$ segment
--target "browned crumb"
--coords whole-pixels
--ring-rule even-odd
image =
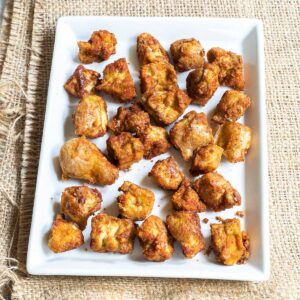
[[[201,221],[204,221],[202,222],[206,224],[210,221],[209,220],[208,218],[205,218]]]
[[[245,211],[238,211],[234,214],[237,216],[241,218],[243,218],[245,215]]]
[[[216,220],[220,221],[221,222],[225,221],[224,220],[222,217],[218,216],[216,216]]]

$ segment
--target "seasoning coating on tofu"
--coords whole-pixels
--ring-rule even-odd
[[[79,53],[79,60],[85,64],[89,64],[95,62],[101,62],[108,59],[111,55],[116,53],[116,47],[117,41],[114,34],[106,30],[101,30],[93,32],[88,42],[82,41],[78,41]]]
[[[170,48],[173,59],[176,69],[180,72],[186,71],[192,69],[201,68],[204,63],[204,58],[205,52],[200,42],[193,38],[188,39],[184,39],[178,40],[172,43]]]
[[[169,233],[164,222],[157,216],[151,215],[143,223],[143,224],[138,227],[137,231],[137,235],[139,239],[141,246],[143,250],[143,254],[148,260],[153,261],[161,262],[171,258],[174,252],[173,243],[173,239]]]
[[[222,156],[223,152],[223,148],[222,148],[217,145],[213,144],[209,144],[209,145],[199,148],[195,151],[195,154],[193,158],[192,163],[190,170],[190,172],[193,176],[197,176],[201,174],[203,174],[214,171],[217,169],[221,161]]]
[[[99,96],[95,95],[90,95],[82,98],[77,106],[73,115],[73,120],[75,128],[75,134],[79,136],[85,136],[91,138],[95,138],[103,136],[106,133],[108,120],[107,113],[107,109],[105,101]]]
[[[108,185],[113,184],[119,175],[118,168],[109,162],[103,153],[98,149],[96,145],[91,142],[83,137],[75,138],[68,141],[63,145],[60,151],[59,158],[60,164],[62,171],[62,179],[77,178],[86,180],[93,184]]]
[[[220,129],[217,135],[217,139],[216,144],[224,149],[223,154],[229,162],[234,163],[241,162],[245,160],[245,156],[250,148],[252,139],[252,134],[251,129],[247,126],[239,123],[231,122],[226,122]]]
[[[206,104],[212,97],[219,86],[219,82],[218,77],[219,69],[217,65],[211,64],[206,64],[201,68],[196,69],[189,73],[186,80],[187,91],[189,96],[193,99],[193,102],[198,104],[201,106],[205,106]]]
[[[126,180],[118,190],[123,192],[123,195],[118,196],[117,200],[120,213],[121,216],[125,218],[131,219],[135,221],[140,220],[144,220],[151,213],[154,203],[155,199],[153,191],[148,190]]]
[[[169,57],[166,50],[164,49],[157,39],[150,34],[148,33],[142,33],[138,36],[137,41],[137,53],[140,64],[143,65],[156,62],[164,62],[168,63],[169,61]]]
[[[183,211],[202,212],[206,211],[206,206],[200,199],[196,191],[192,188],[191,184],[188,179],[184,179],[179,188],[172,196],[171,200],[172,202],[173,208],[178,211]]]
[[[205,248],[205,241],[201,232],[201,228],[200,221],[199,217],[197,213],[183,211],[179,211],[167,216],[167,227],[174,239],[178,241],[182,247],[183,253],[187,258],[192,258],[198,253]]]
[[[50,234],[48,242],[48,246],[54,253],[59,253],[67,251],[72,250],[79,247],[84,243],[84,239],[81,230],[73,222],[64,220],[60,214],[58,214],[55,219],[51,228]]]
[[[186,160],[190,159],[192,157],[193,153],[197,148],[205,146],[209,144],[213,143],[213,137],[211,127],[210,129],[205,113],[196,113],[195,111],[191,111],[184,116],[182,120],[178,121],[172,128],[170,131],[170,139],[175,148],[177,148],[181,153],[182,157]]]
[[[141,103],[145,109],[153,118],[157,122],[163,125],[168,125],[172,123],[178,119],[180,115],[182,115],[185,110],[188,106],[190,104],[191,100],[184,91],[178,88],[175,88],[171,91],[152,91],[144,93],[141,98]]]
[[[180,169],[173,156],[171,156],[163,160],[159,160],[155,163],[150,172],[149,175],[154,177],[156,181],[159,185],[161,187],[164,189],[171,190],[177,190],[182,181],[184,177],[183,173]]]
[[[211,237],[212,247],[216,256],[216,259],[221,263],[225,265],[233,265],[237,263],[240,264],[245,263],[249,259],[250,253],[250,244],[248,235],[245,231],[241,231],[240,226],[240,220],[235,218],[233,219],[228,219],[223,221],[222,224],[210,224],[211,230]]]
[[[118,167],[122,170],[129,169],[133,163],[140,161],[143,157],[144,153],[144,147],[142,143],[139,138],[133,137],[130,133],[126,132],[122,132],[122,133],[116,136],[110,136],[107,141],[107,149],[108,153],[117,163]]]
[[[61,206],[62,212],[78,225],[81,230],[85,229],[89,216],[101,208],[102,197],[100,192],[96,189],[92,189],[85,185],[80,186],[75,186],[66,188],[63,192],[61,198]]]
[[[75,70],[73,74],[67,81],[64,85],[65,90],[71,95],[78,98],[82,98],[83,97],[94,93],[96,85],[97,85],[100,79],[100,74],[97,72],[93,70],[87,69],[83,66],[79,65]]]
[[[231,184],[221,175],[216,172],[211,172],[204,175],[198,179],[194,183],[194,187],[200,198],[206,205],[209,208],[215,211],[219,211],[231,208],[235,205],[241,205],[241,197],[237,190],[233,188]]]
[[[91,241],[90,246],[93,251],[102,253],[109,252],[124,254],[131,253],[134,247],[135,230],[135,226],[133,221],[129,219],[121,219],[101,213],[92,218],[91,225],[92,229],[91,232]]]
[[[138,133],[140,139],[144,146],[144,158],[146,159],[150,159],[154,157],[167,152],[171,146],[168,141],[168,134],[166,130],[164,128],[150,125],[143,130],[143,131]]]
[[[133,79],[129,71],[128,65],[125,58],[121,58],[106,66],[103,72],[103,79],[100,84],[96,88],[97,90],[105,92],[111,95],[117,99],[122,102],[128,102],[132,100],[136,96],[136,92],[134,84]]]
[[[207,56],[209,62],[219,66],[220,70],[219,75],[219,80],[220,84],[239,90],[243,90],[245,84],[243,76],[243,61],[242,56],[236,54],[230,51],[227,51],[223,49],[218,47],[214,47],[208,51]]]
[[[222,124],[227,121],[231,121],[233,122],[237,120],[242,116],[243,116],[245,112],[251,104],[251,99],[247,95],[240,91],[234,90],[227,90],[223,95],[221,99],[216,108],[216,111],[211,119],[217,123]]]

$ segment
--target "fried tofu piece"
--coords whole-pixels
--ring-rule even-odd
[[[150,119],[149,114],[141,109],[138,105],[134,104],[128,108],[121,106],[118,109],[116,116],[108,123],[108,127],[115,133],[118,134],[124,131],[129,132],[136,133],[139,131],[141,131],[150,124]]]
[[[106,66],[103,72],[103,79],[100,84],[96,88],[97,90],[102,91],[113,96],[122,102],[128,102],[132,100],[132,99],[136,97],[136,92],[134,84],[133,79],[129,71],[128,65],[125,58],[121,58]]]
[[[161,188],[168,190],[177,190],[182,181],[184,177],[183,173],[180,169],[173,156],[171,156],[167,158],[162,160],[158,160],[154,165],[151,170],[149,174],[149,176],[153,176]]]
[[[203,67],[194,70],[187,75],[186,83],[188,95],[192,98],[193,102],[198,104],[201,106],[205,106],[212,97],[219,86],[219,82],[218,77],[219,69],[217,65],[205,63]]]
[[[193,155],[193,153],[196,149],[207,145],[213,143],[213,137],[211,127],[210,129],[205,113],[196,113],[195,111],[191,111],[184,116],[182,120],[178,121],[172,128],[170,131],[170,138],[171,142],[180,152],[184,160],[190,159]]]
[[[188,39],[184,39],[178,40],[172,43],[170,49],[176,69],[180,72],[183,72],[189,70],[203,67],[204,62],[204,58],[205,52],[200,42],[193,38]]]
[[[107,215],[108,214],[100,213],[92,218],[91,225],[92,229],[91,232],[91,241],[90,246],[93,251],[102,253],[109,252],[124,254],[131,253],[134,247],[134,240],[136,231],[134,222],[129,219],[122,219]]]
[[[139,239],[141,246],[143,250],[143,254],[147,260],[159,262],[164,261],[172,257],[174,252],[173,243],[173,239],[169,233],[164,222],[157,216],[151,215],[143,223],[143,224],[138,227],[137,231],[137,235]]]
[[[92,189],[85,185],[80,186],[75,186],[66,188],[63,192],[61,198],[61,206],[62,212],[78,225],[81,230],[85,230],[89,216],[101,208],[102,196],[100,192],[96,188]]]
[[[209,62],[219,66],[220,70],[219,75],[219,80],[220,84],[239,90],[243,90],[245,83],[243,76],[243,61],[242,56],[236,54],[230,51],[227,51],[223,49],[218,47],[214,47],[208,51],[207,56]]]
[[[164,49],[157,39],[150,34],[148,33],[142,33],[138,36],[137,41],[137,53],[139,61],[141,65],[150,64],[148,63],[164,62],[168,63],[169,61],[169,57],[166,50]]]
[[[209,144],[209,145],[199,148],[195,151],[195,154],[193,158],[192,163],[190,170],[190,172],[193,176],[197,176],[201,174],[203,174],[214,171],[217,169],[221,161],[222,156],[223,152],[223,148],[222,148],[217,145],[213,144]]]
[[[79,136],[85,136],[91,138],[95,138],[103,136],[106,133],[108,120],[107,111],[107,107],[105,102],[100,96],[94,95],[90,95],[82,98],[77,106],[73,115],[73,121],[75,128],[75,134]]]
[[[152,91],[144,93],[141,98],[141,103],[145,109],[153,118],[157,122],[163,125],[168,125],[172,123],[178,119],[180,115],[182,115],[185,110],[188,106],[190,104],[191,100],[184,91],[178,88],[175,88],[171,91]]]
[[[148,92],[159,91],[173,91],[177,86],[177,79],[176,72],[173,66],[168,63],[159,62],[157,63],[153,63],[147,64],[142,66],[140,70],[141,88],[142,93]]]
[[[223,95],[221,99],[216,108],[216,110],[212,118],[213,121],[219,124],[222,124],[228,121],[236,122],[241,116],[243,116],[246,111],[251,104],[251,99],[244,93],[240,91],[234,90],[227,90]]]
[[[87,69],[83,66],[79,65],[75,70],[73,74],[67,81],[64,85],[65,90],[71,95],[78,98],[82,98],[86,96],[94,93],[96,85],[97,85],[100,79],[100,74],[97,72],[93,70]]]
[[[181,184],[178,190],[173,194],[171,199],[172,203],[174,209],[178,211],[183,211],[202,212],[206,211],[206,206],[200,199],[197,193],[192,187],[190,182],[188,179],[184,179]]]
[[[216,172],[211,172],[204,175],[198,179],[194,183],[194,188],[198,194],[201,200],[205,203],[207,207],[215,211],[219,211],[231,208],[236,205],[241,205],[241,197],[237,190],[233,188],[229,181],[228,181],[221,175]]]
[[[183,253],[187,258],[192,258],[198,253],[205,248],[205,241],[201,232],[201,228],[200,221],[199,217],[197,213],[183,211],[179,211],[167,216],[167,227],[174,239],[178,241],[182,247]]]
[[[224,149],[223,154],[229,162],[234,163],[241,162],[245,160],[245,156],[250,148],[252,139],[252,133],[251,129],[247,126],[239,123],[233,122],[227,122],[222,126],[217,135],[216,144]]]
[[[88,42],[82,41],[78,41],[79,53],[79,60],[85,64],[89,64],[95,62],[101,62],[108,59],[111,55],[116,53],[116,47],[117,41],[114,34],[106,30],[100,30],[92,33],[92,35]]]
[[[81,230],[77,227],[75,223],[64,220],[61,214],[57,214],[52,226],[48,242],[48,246],[54,253],[59,253],[75,249],[79,247],[84,243],[84,239]]]
[[[88,181],[93,184],[108,185],[113,184],[118,177],[119,173],[118,168],[108,161],[104,154],[97,148],[97,146],[85,138],[81,137],[69,140],[63,145],[60,151],[59,158],[60,165],[62,170],[62,179],[66,180],[67,179],[72,178],[83,179]]]
[[[118,196],[117,200],[120,213],[121,216],[125,218],[131,219],[135,221],[140,220],[144,220],[151,212],[154,204],[155,198],[153,192],[145,188],[143,188],[135,184],[128,181],[124,181],[123,185],[118,189],[124,193],[122,195]]]
[[[168,141],[168,134],[166,130],[164,128],[150,125],[143,130],[143,131],[137,133],[140,139],[144,146],[144,158],[146,159],[150,159],[154,157],[167,152],[171,146]]]
[[[241,231],[240,226],[240,220],[235,218],[231,219],[223,220],[222,224],[210,224],[211,230],[211,237],[212,247],[216,256],[216,259],[221,263],[225,265],[233,265],[237,263],[240,264],[245,263],[245,261],[249,259],[250,253],[250,244],[248,235],[245,231]]]
[[[108,153],[113,160],[117,162],[119,169],[124,170],[129,169],[133,163],[140,161],[143,157],[144,153],[144,147],[142,143],[139,138],[133,137],[130,133],[126,132],[122,132],[121,134],[114,136],[110,136],[107,141],[107,149]]]

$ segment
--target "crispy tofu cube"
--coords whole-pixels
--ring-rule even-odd
[[[179,72],[183,72],[192,69],[201,68],[204,63],[204,58],[205,52],[200,42],[193,38],[188,39],[184,39],[178,40],[172,43],[170,48],[174,63],[176,68]]]
[[[126,254],[131,253],[134,247],[135,230],[135,226],[133,221],[129,219],[121,219],[101,213],[92,218],[91,227],[92,227],[91,234],[91,241],[90,246],[93,251],[102,253],[107,252],[111,252],[115,253]]]
[[[178,241],[182,247],[183,253],[187,258],[192,258],[198,253],[205,248],[205,241],[201,232],[201,228],[200,221],[199,217],[197,213],[183,211],[179,211],[167,216],[167,227],[174,239]]]
[[[147,260],[160,262],[171,258],[174,252],[173,243],[173,239],[169,233],[164,222],[157,216],[151,215],[143,222],[143,224],[138,227],[137,233],[141,246],[143,250],[143,254]]]
[[[79,65],[75,70],[73,74],[67,81],[64,85],[65,90],[71,95],[78,98],[82,98],[83,97],[94,93],[96,85],[97,85],[100,79],[100,75],[98,72],[88,69],[81,65]]]
[[[153,192],[147,189],[141,187],[126,180],[118,190],[124,193],[117,198],[120,215],[125,218],[131,219],[135,221],[140,220],[144,220],[151,212],[154,204],[155,198]]]
[[[211,230],[211,235],[212,247],[216,256],[216,259],[221,263],[225,265],[231,265],[244,263],[249,258],[250,254],[250,245],[248,236],[245,231],[242,232],[240,228],[240,220],[235,218],[233,219],[228,219],[223,221],[222,224],[210,224]]]
[[[87,64],[95,62],[101,62],[108,59],[111,55],[116,53],[116,47],[117,41],[114,34],[106,30],[100,30],[94,32],[88,42],[80,41],[78,42],[79,52],[79,59],[82,63]]]
[[[63,192],[61,198],[61,206],[62,212],[78,225],[81,230],[85,230],[89,216],[101,208],[102,197],[100,192],[96,188],[92,189],[85,185],[80,186],[75,186],[66,188]]]
[[[204,175],[198,179],[194,183],[194,187],[200,198],[206,205],[209,208],[215,211],[220,211],[226,209],[231,208],[235,205],[241,205],[241,197],[237,190],[233,188],[231,184],[221,175],[216,172],[211,172]]]
[[[188,160],[193,156],[193,152],[198,148],[205,146],[214,142],[211,127],[210,129],[205,113],[196,113],[195,111],[191,111],[184,116],[182,120],[178,121],[172,128],[170,131],[170,139],[175,148],[179,150],[184,160]]]
[[[48,242],[48,246],[54,253],[59,253],[67,251],[72,250],[79,247],[84,243],[84,239],[81,230],[73,222],[64,220],[62,216],[58,214],[55,219],[52,226]]]

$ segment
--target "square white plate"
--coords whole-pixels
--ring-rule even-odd
[[[263,35],[261,21],[248,19],[162,18],[103,17],[63,17],[58,20],[49,87],[34,206],[27,260],[28,273],[40,275],[78,275],[201,278],[264,281],[269,277],[268,199],[266,124],[264,70]],[[251,258],[245,265],[225,266],[216,263],[214,255],[207,256],[200,252],[194,259],[184,259],[180,247],[176,244],[174,256],[168,261],[161,263],[149,262],[143,258],[139,244],[136,239],[134,253],[127,255],[94,253],[89,248],[90,220],[84,232],[85,243],[81,248],[56,255],[47,248],[47,239],[55,213],[59,211],[60,195],[66,187],[81,184],[79,180],[61,181],[58,157],[60,147],[69,139],[75,137],[71,115],[79,100],[71,97],[65,92],[63,85],[79,63],[77,56],[78,52],[77,40],[88,40],[92,32],[101,29],[107,29],[115,34],[118,41],[116,54],[107,61],[85,66],[102,73],[104,67],[118,58],[125,57],[130,65],[130,69],[138,89],[139,66],[136,53],[136,37],[142,32],[148,32],[155,36],[168,51],[171,43],[177,39],[193,37],[199,39],[207,52],[214,45],[242,54],[244,61],[246,85],[245,92],[251,97],[253,104],[241,120],[253,129],[253,143],[244,163],[232,164],[223,161],[218,170],[242,195],[242,205],[219,213],[207,212],[200,215],[201,220],[205,217],[214,223],[216,215],[226,218],[233,218],[237,210],[246,210],[246,215],[241,221],[243,228],[247,229],[251,242]],[[170,199],[171,193],[161,190],[147,175],[156,160],[165,158],[172,153],[189,178],[190,162],[184,162],[174,147],[169,153],[156,157],[152,161],[143,160],[133,166],[129,172],[121,171],[119,179],[111,186],[98,187],[103,197],[102,208],[109,214],[118,215],[116,200],[118,188],[126,179],[155,191],[156,200],[152,214],[165,218],[171,212]],[[191,103],[185,113],[191,110],[204,111],[210,117],[212,112],[226,88],[220,87],[204,109]],[[107,102],[109,119],[115,114],[119,104],[106,95],[102,95]],[[106,152],[107,133],[104,137],[92,140],[102,151]],[[201,222],[202,230],[208,245],[210,237],[210,226]],[[179,86],[185,90],[185,79],[188,72],[178,74]]]

